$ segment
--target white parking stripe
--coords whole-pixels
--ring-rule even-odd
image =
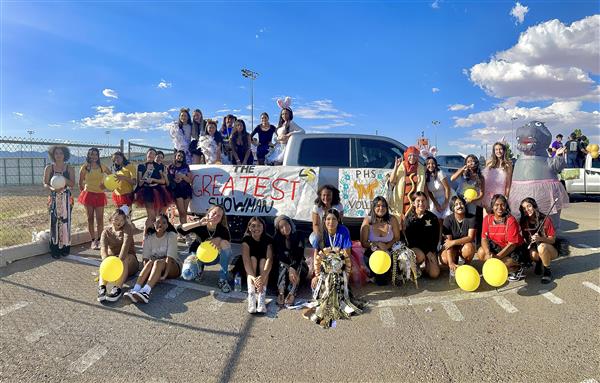
[[[31,303],[22,301],[21,302],[17,302],[17,303],[7,307],[0,309],[0,317],[22,308],[25,307]]]
[[[169,290],[165,296],[165,299],[169,300],[173,300],[174,299],[185,290],[185,288],[177,286]]]
[[[52,332],[52,331],[60,329],[64,324],[64,322],[58,322],[56,323],[52,323],[48,325],[40,327],[25,337],[26,341],[30,343],[34,343],[38,341],[38,340]]]
[[[494,296],[493,298],[500,307],[501,307],[507,312],[512,314],[518,312],[518,310],[512,303],[502,296]]]
[[[391,328],[396,326],[395,317],[394,317],[392,309],[389,307],[385,307],[380,310],[379,311],[379,316],[382,322],[384,328]]]
[[[464,321],[464,317],[456,305],[452,302],[447,301],[449,302],[441,302],[441,304],[444,309],[450,318],[454,321]]]
[[[89,350],[77,360],[71,364],[70,370],[80,374],[84,372],[96,362],[102,358],[106,354],[108,349],[101,345],[97,345]]]
[[[581,283],[583,284],[583,285],[599,293],[600,293],[600,287],[590,282],[585,281]]]
[[[600,249],[600,248],[591,246],[591,245],[581,243],[579,244],[575,244],[576,247],[588,249],[592,249],[594,251],[598,251],[596,250]]]
[[[546,290],[539,290],[538,292],[543,296],[550,301],[555,304],[561,304],[565,302],[563,300],[552,293]]]

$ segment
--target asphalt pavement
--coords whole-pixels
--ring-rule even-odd
[[[563,212],[560,234],[571,242],[570,255],[558,259],[553,263],[554,282],[543,286],[531,270],[526,280],[494,289],[483,283],[476,292],[468,293],[449,285],[447,271],[438,280],[420,279],[418,289],[413,285],[380,287],[369,285],[355,290],[356,294],[369,302],[366,312],[349,320],[338,321],[335,328],[324,329],[302,317],[300,310],[280,309],[271,301],[267,315],[251,315],[246,312],[246,302],[242,293],[223,294],[216,290],[217,267],[210,267],[200,282],[171,281],[160,284],[153,290],[150,304],[132,304],[125,298],[115,304],[96,303],[96,282],[99,253],[82,247],[73,250],[73,255],[60,260],[39,256],[16,262],[0,269],[0,382],[166,382],[189,381],[224,382],[228,381],[345,382],[600,382],[600,204],[596,202],[576,202]]]

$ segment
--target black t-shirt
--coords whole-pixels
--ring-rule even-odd
[[[272,237],[266,234],[263,234],[260,240],[256,241],[251,235],[245,235],[242,240],[242,243],[246,243],[249,247],[250,251],[250,256],[258,259],[266,258],[267,254],[267,249],[269,245],[272,245],[273,241]]]
[[[217,131],[216,133],[215,131],[213,138],[216,144],[223,143],[223,137],[221,133]]]
[[[272,125],[271,124],[269,130],[265,131],[261,130],[261,125],[259,125],[251,132],[251,137],[254,137],[255,134],[258,134],[259,138],[259,144],[264,145],[265,145],[269,144],[272,140],[273,135],[276,131],[276,127]]]
[[[297,271],[304,260],[304,245],[303,236],[299,233],[295,233],[290,236],[290,247],[287,246],[285,237],[282,235],[276,234],[273,240],[273,251],[274,255],[277,259],[277,261],[289,265]]]
[[[187,231],[180,228],[177,229],[177,232],[183,235],[186,235],[192,233],[196,234],[197,238],[190,246],[189,251],[191,252],[195,252],[199,246],[201,242],[203,242],[215,238],[220,238],[221,240],[225,240],[230,241],[230,234],[228,228],[227,228],[219,224],[216,227],[214,232],[208,230],[207,226],[199,226],[191,229]]]
[[[142,178],[146,178],[161,179],[160,173],[164,166],[155,162],[149,162],[147,163],[139,164],[137,168],[138,173],[142,173]]]
[[[452,214],[446,217],[445,217],[443,222],[442,233],[444,236],[449,235],[454,239],[458,239],[463,238],[468,236],[469,229],[474,229],[476,228],[474,215],[466,214],[461,224],[456,219],[454,214]]]
[[[431,211],[426,211],[422,217],[418,218],[416,214],[411,211],[406,219],[406,229],[405,231],[409,247],[415,247],[421,249],[425,254],[436,251],[439,240],[439,224],[438,219]]]

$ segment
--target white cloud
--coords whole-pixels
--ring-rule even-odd
[[[474,104],[467,105],[461,104],[452,104],[454,105],[449,105],[448,110],[451,111],[459,111],[472,109],[474,108]]]
[[[227,113],[231,111],[232,110],[228,109],[221,109],[214,112],[218,114]]]
[[[435,9],[439,9],[440,5],[440,0],[436,0],[431,4],[431,8]]]
[[[318,131],[327,130],[329,130],[335,128],[347,126],[351,126],[355,125],[347,121],[333,121],[333,122],[325,124],[319,125],[309,126],[308,129],[314,129]]]
[[[52,123],[54,124],[48,124],[47,126],[51,128],[57,128],[63,126],[60,124]]]
[[[436,87],[433,87],[432,89],[432,93],[436,93],[440,92],[440,89]]]
[[[332,100],[326,99],[313,101],[299,106],[294,110],[294,117],[309,119],[341,119],[354,117],[353,115],[339,110],[333,106]]]
[[[514,17],[516,20],[515,24],[520,24],[524,22],[525,15],[528,13],[529,9],[527,6],[524,6],[518,2],[517,1],[515,5],[511,10],[510,15]]]
[[[474,149],[479,147],[479,145],[472,143],[467,142],[459,140],[452,140],[448,142],[449,147],[450,146],[453,146],[465,149]]]
[[[161,79],[157,86],[158,89],[165,89],[170,88],[172,87],[172,83],[167,81],[163,79]]]
[[[168,112],[175,112],[179,111],[179,108],[173,107],[175,108],[172,108],[168,109]]]
[[[592,73],[600,73],[600,44],[598,44],[598,36],[600,32],[600,15],[594,15],[574,22],[568,26],[555,19],[531,27],[521,34],[517,44],[506,51],[500,52],[495,55],[495,59],[534,65],[544,64],[556,67],[576,67]]]
[[[172,120],[168,112],[139,112],[127,113],[114,111],[114,106],[97,106],[95,115],[81,119],[80,123],[82,127],[97,128],[106,128],[127,130],[129,129],[145,131],[155,129],[166,129]]]
[[[118,95],[116,91],[112,89],[107,88],[103,90],[102,93],[105,97],[111,98],[118,99]]]
[[[13,114],[16,118],[20,118],[24,117],[24,113],[18,112],[12,112]]]
[[[253,105],[249,104],[245,106],[245,109],[248,110],[252,110],[252,106]]]

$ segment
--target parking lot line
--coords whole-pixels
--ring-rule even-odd
[[[550,301],[555,304],[561,304],[565,302],[563,300],[552,293],[546,290],[540,290],[537,292]]]
[[[444,309],[452,321],[464,321],[464,317],[458,308],[453,302],[447,301],[445,302],[441,302],[441,304]]]
[[[107,348],[101,345],[97,345],[89,350],[77,360],[71,364],[70,370],[80,374],[86,371],[90,367],[104,356],[108,352]]]
[[[379,310],[379,316],[383,324],[384,329],[385,328],[391,328],[396,326],[396,323],[394,315],[392,309],[389,307],[385,307]]]
[[[1,317],[12,312],[20,309],[30,304],[30,302],[20,301],[22,302],[17,302],[17,303],[7,307],[0,309],[0,317]]]
[[[497,304],[501,307],[507,312],[511,314],[519,311],[513,304],[504,297],[502,296],[494,296],[493,298]]]
[[[600,293],[600,287],[590,282],[586,281],[582,282],[583,285],[599,293]]]

